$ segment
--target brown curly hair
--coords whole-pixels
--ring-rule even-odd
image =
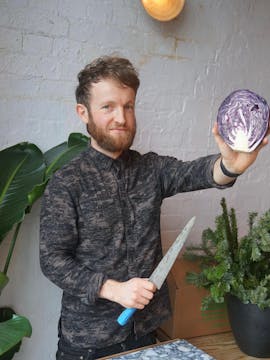
[[[91,87],[93,83],[97,83],[103,79],[113,79],[123,84],[132,88],[136,95],[140,82],[137,71],[128,59],[114,56],[103,56],[96,59],[87,65],[79,72],[78,77],[79,84],[78,85],[75,92],[77,103],[83,104],[88,110],[91,93]]]

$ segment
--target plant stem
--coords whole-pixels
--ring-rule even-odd
[[[234,256],[235,260],[237,258],[238,244],[238,232],[236,216],[234,208],[231,208],[230,219],[231,223],[231,227],[232,243]]]
[[[18,222],[20,223],[17,223],[12,239],[10,245],[9,250],[6,261],[5,266],[3,272],[6,275],[14,249],[18,234],[20,227],[22,223],[23,222]]]

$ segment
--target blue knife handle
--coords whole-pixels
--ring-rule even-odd
[[[133,315],[137,309],[133,308],[128,308],[124,310],[119,316],[117,320],[118,324],[122,326],[126,325],[129,320]]]

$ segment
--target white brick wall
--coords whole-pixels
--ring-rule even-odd
[[[138,133],[134,146],[142,152],[153,150],[161,154],[173,155],[186,160],[217,151],[211,132],[219,104],[228,93],[237,88],[250,88],[262,95],[270,102],[269,88],[270,70],[269,64],[270,16],[270,2],[266,0],[187,0],[182,14],[176,19],[167,23],[161,23],[149,17],[138,0],[28,0],[1,0],[0,8],[0,150],[21,141],[33,141],[44,151],[65,140],[70,132],[76,131],[85,132],[85,127],[77,118],[74,109],[75,102],[74,95],[77,74],[86,63],[101,54],[114,53],[129,57],[139,70],[141,77],[141,87],[138,94],[137,109]],[[36,204],[31,214],[26,217],[10,270],[11,281],[0,299],[1,304],[13,305],[17,311],[29,317],[33,326],[33,334],[30,340],[24,340],[21,352],[15,358],[22,360],[53,360],[56,347],[56,326],[59,313],[61,292],[44,278],[39,269],[38,248],[39,204]],[[178,195],[165,201],[162,210],[162,238],[165,249],[171,243],[185,222],[193,215],[198,216],[196,225],[189,242],[199,242],[202,229],[214,225],[214,218],[220,210],[219,203],[221,196],[226,196],[230,205],[236,207],[239,218],[240,233],[244,234],[248,210],[263,212],[270,207],[269,192],[270,165],[269,148],[265,148],[253,168],[240,178],[232,189],[224,191],[210,190]]]

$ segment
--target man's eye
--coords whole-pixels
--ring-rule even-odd
[[[131,104],[129,104],[124,107],[128,110],[133,110],[134,108],[135,107]]]
[[[102,109],[106,109],[105,110],[110,108],[110,105],[104,105],[103,104]]]

